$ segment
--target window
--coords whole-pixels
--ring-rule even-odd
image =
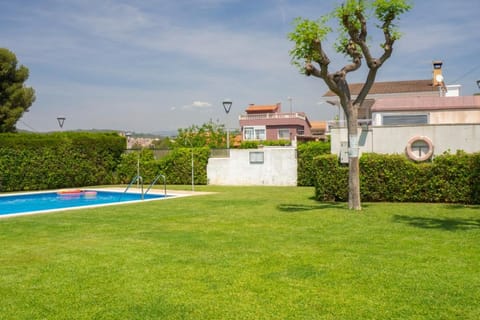
[[[411,145],[412,152],[416,155],[417,158],[419,158],[423,157],[429,152],[430,148],[426,141],[422,140],[415,140]]]
[[[265,126],[252,126],[250,127],[244,127],[244,140],[265,140],[266,138],[266,131]]]
[[[246,127],[245,129],[244,127],[244,139],[247,140],[254,140],[254,129],[250,127]]]
[[[383,125],[399,125],[420,124],[428,124],[428,116],[427,114],[405,115],[398,114],[396,115],[383,115]]]
[[[407,156],[411,159],[415,161],[424,161],[430,159],[433,154],[433,143],[428,137],[424,136],[413,136],[407,143],[406,150]]]
[[[278,139],[282,139],[289,140],[290,138],[290,130],[288,129],[279,129],[278,132]]]
[[[264,162],[264,152],[250,152],[249,155],[249,160],[251,164],[263,164]]]

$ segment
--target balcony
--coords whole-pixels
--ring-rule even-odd
[[[305,121],[306,117],[304,113],[300,113],[296,112],[297,113],[270,113],[252,114],[248,114],[240,115],[239,118],[240,121],[245,120],[255,120],[276,119],[297,119]]]

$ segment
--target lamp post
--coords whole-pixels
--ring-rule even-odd
[[[191,183],[192,193],[195,189],[194,188],[194,160],[193,145],[191,139],[187,136],[185,140],[185,143],[187,143],[190,145],[191,159]]]
[[[293,98],[289,96],[287,99],[288,99],[290,106],[290,113],[294,112],[293,111],[292,108],[292,104]]]
[[[66,117],[62,116],[58,116],[57,119],[60,129],[62,129],[65,121],[66,119]]]
[[[229,149],[230,148],[229,143],[229,136],[228,119],[228,115],[230,111],[232,105],[232,101],[229,99],[225,99],[222,103],[227,116],[226,124],[227,142],[227,149]]]
[[[480,80],[477,80],[476,82],[479,89],[480,89]]]

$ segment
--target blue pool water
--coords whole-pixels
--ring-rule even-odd
[[[112,204],[136,201],[141,200],[141,195],[137,193],[126,193],[106,191],[90,191],[74,194],[58,194],[57,192],[37,193],[4,196],[0,196],[0,216],[24,213],[29,213],[53,210],[88,206]],[[147,194],[143,196],[145,200],[164,198],[164,195],[152,194]]]

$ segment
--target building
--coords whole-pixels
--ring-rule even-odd
[[[311,124],[304,112],[291,112],[285,113],[281,111],[281,103],[270,105],[258,105],[252,104],[247,107],[244,114],[240,115],[239,120],[242,135],[242,139],[245,141],[283,140],[287,140],[292,141],[306,137],[312,138]]]
[[[427,97],[437,97],[442,96],[447,97],[460,96],[460,85],[444,85],[442,73],[442,61],[433,61],[433,70],[432,79],[395,81],[375,82],[371,88],[366,98],[358,111],[358,120],[372,120],[372,107],[377,99],[398,98]],[[328,91],[323,96],[329,104],[336,105],[342,112],[338,98],[332,91]],[[349,85],[349,89],[353,100],[359,95],[364,83],[354,83]],[[342,113],[340,123],[346,119]]]
[[[403,154],[416,161],[422,161],[430,159],[436,155],[448,152],[454,153],[459,150],[467,152],[480,152],[480,96],[460,96],[460,85],[445,85],[441,71],[441,62],[433,61],[433,75],[431,80],[416,80],[392,82],[380,82],[375,84],[369,94],[359,113],[359,129],[358,136],[359,152],[370,152],[388,154]],[[343,121],[333,121],[329,123],[331,127],[331,153],[339,155],[342,162],[348,162],[348,143],[347,130]],[[361,87],[360,83],[350,86],[352,95],[358,94]],[[329,97],[329,92],[324,95]]]
[[[480,123],[480,96],[464,96],[442,97],[437,96],[435,97],[415,97],[395,98],[377,99],[371,107],[372,117],[372,123],[374,126],[397,125],[418,125],[423,124],[427,125],[442,124],[457,124]]]

